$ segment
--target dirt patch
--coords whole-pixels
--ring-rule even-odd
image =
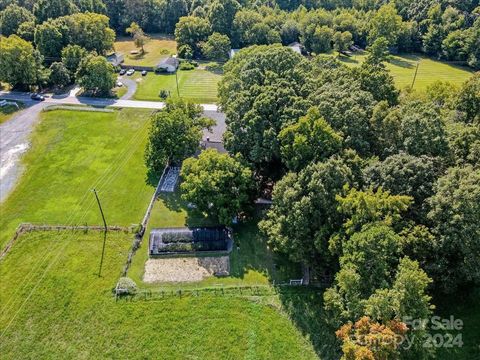
[[[229,274],[230,266],[228,256],[220,257],[202,257],[198,258],[194,257],[179,258],[149,259],[145,265],[145,272],[143,281],[147,283],[162,282],[195,282],[211,276],[225,276]]]

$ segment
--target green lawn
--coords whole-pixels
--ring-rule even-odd
[[[141,54],[130,54],[130,51],[138,51],[134,44],[132,37],[121,37],[117,38],[114,44],[115,51],[124,55],[124,65],[151,66],[155,66],[163,59],[171,55],[176,53],[176,41],[169,36],[154,34],[150,36],[150,40],[144,45],[145,53]]]
[[[398,88],[404,88],[411,85],[414,78],[417,63],[419,63],[417,77],[415,82],[414,89],[421,90],[425,90],[427,86],[438,80],[444,81],[448,81],[456,85],[460,85],[470,77],[473,72],[467,68],[439,61],[420,55],[409,54],[405,55],[393,56],[387,67],[390,71]],[[337,58],[348,66],[358,66],[366,59],[366,53],[361,54],[356,54],[350,57],[341,56]]]
[[[185,71],[179,70],[178,74],[179,96],[190,101],[198,103],[215,103],[217,100],[217,84],[222,76],[210,71],[199,69]],[[170,92],[171,96],[176,97],[178,96],[176,84],[176,78],[175,74],[158,74],[150,73],[142,79],[138,84],[138,88],[133,98],[137,100],[152,100],[163,101],[159,96],[160,90],[166,90]]]
[[[135,359],[316,359],[313,347],[287,316],[279,312],[279,302],[273,298],[261,298],[253,296],[227,296],[202,294],[197,297],[168,297],[164,299],[146,301],[140,300],[133,302],[122,300],[115,302],[111,292],[117,280],[131,242],[131,236],[121,233],[108,233],[105,244],[105,255],[100,278],[98,274],[103,241],[102,233],[38,232],[24,235],[0,265],[0,351],[3,359],[49,358],[76,359],[102,358]]]
[[[149,126],[148,121],[150,112],[136,109],[126,109],[110,113],[63,110],[58,110],[41,113],[42,118],[32,136],[32,146],[23,159],[25,170],[23,175],[13,192],[0,206],[0,249],[10,239],[16,227],[23,222],[46,224],[101,224],[102,221],[91,189],[95,187],[98,191],[105,212],[107,223],[113,225],[128,225],[140,222],[154,189],[145,183],[146,169],[142,160]]]
[[[300,266],[292,264],[281,256],[274,255],[267,247],[265,239],[260,236],[254,220],[234,227],[234,237],[235,245],[230,257],[231,274],[227,277],[211,277],[195,283],[182,283],[181,288],[200,288],[220,285],[225,286],[235,286],[268,285],[274,280],[278,283],[287,281],[291,278],[301,278]],[[172,194],[161,194],[154,206],[143,243],[134,258],[128,275],[143,287],[159,289],[164,288],[178,288],[179,284],[147,284],[142,282],[144,270],[144,265],[148,258],[148,236],[150,229],[161,227],[174,227],[219,225],[194,211],[188,209],[187,204],[180,199],[179,191]]]

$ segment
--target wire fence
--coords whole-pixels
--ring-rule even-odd
[[[278,283],[274,285],[246,285],[232,286],[220,285],[209,287],[195,288],[149,289],[141,289],[133,294],[124,294],[120,295],[114,292],[116,301],[132,302],[147,301],[152,301],[175,298],[221,297],[256,297],[273,296],[287,292],[302,292],[307,290],[312,291],[319,291],[320,287],[310,286],[303,286],[293,285],[288,282],[283,283]]]
[[[197,289],[169,289],[159,290],[141,289],[134,294],[118,295],[114,294],[117,301],[124,301],[131,302],[144,301],[159,300],[171,298],[191,298],[212,296],[229,297],[269,296],[277,294],[276,287],[264,285],[258,286],[223,286],[209,287]]]

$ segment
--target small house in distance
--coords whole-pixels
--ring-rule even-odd
[[[162,60],[156,67],[155,71],[158,72],[165,72],[172,73],[176,71],[179,65],[179,61],[177,58],[173,57],[169,57],[167,58]]]

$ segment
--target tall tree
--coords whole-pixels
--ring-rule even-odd
[[[468,80],[464,83],[461,89],[458,94],[458,98],[456,102],[456,107],[459,112],[463,115],[463,120],[468,123],[473,123],[480,124],[480,73],[476,73]]]
[[[434,276],[437,285],[447,292],[453,292],[458,286],[468,283],[480,283],[480,171],[470,166],[450,168],[446,175],[439,179],[435,187],[435,195],[429,199],[431,210],[428,215],[434,225],[435,234],[440,237],[441,244],[437,272]]]
[[[402,23],[402,18],[398,14],[395,7],[393,3],[389,3],[382,6],[380,8],[375,14],[371,20],[369,24],[369,31],[368,38],[371,45],[377,38],[384,37],[388,42],[389,46],[393,46],[397,45],[398,37],[401,29]]]
[[[84,90],[91,92],[95,95],[109,95],[111,89],[115,86],[116,78],[114,68],[103,56],[87,55],[80,63],[77,71],[75,77],[79,85],[84,88]]]
[[[263,174],[275,175],[282,171],[281,162],[280,145],[277,137],[283,127],[294,123],[299,117],[304,115],[310,106],[305,98],[307,94],[310,64],[303,58],[286,47],[278,46],[259,46],[242,50],[231,60],[224,67],[225,74],[219,85],[219,101],[227,116],[227,131],[225,135],[226,146],[231,153],[241,153],[247,161]]]
[[[126,29],[126,32],[130,34],[133,38],[134,43],[136,47],[141,49],[142,54],[145,52],[144,47],[145,43],[148,41],[148,37],[147,37],[142,29],[137,23],[133,22],[132,22],[130,26]]]
[[[328,242],[330,237],[342,223],[343,218],[337,209],[338,205],[335,195],[343,193],[344,184],[350,184],[354,181],[352,172],[344,162],[337,158],[332,158],[322,163],[311,164],[298,173],[289,173],[276,183],[273,193],[273,204],[267,214],[266,218],[260,222],[259,226],[261,230],[267,237],[271,246],[276,250],[286,254],[294,261],[326,267],[332,264],[332,258],[328,248]]]
[[[200,18],[192,16],[188,16],[180,18],[180,19],[175,28],[175,38],[177,42],[177,48],[179,49],[183,46],[188,45],[192,50],[195,57],[198,57],[201,53],[201,43],[207,40],[208,37],[211,33],[211,28],[210,24],[207,20]]]
[[[168,161],[178,163],[182,161],[186,158],[193,155],[198,148],[202,137],[202,128],[212,125],[201,117],[201,108],[197,105],[190,104],[179,101],[168,103],[165,109],[153,115],[149,138],[145,153],[145,162],[150,174],[154,177],[160,175]]]
[[[224,61],[228,60],[231,48],[230,40],[227,35],[223,35],[219,33],[215,32],[209,36],[207,40],[202,46],[202,53],[205,58],[212,60]]]
[[[0,33],[4,36],[8,36],[12,34],[16,34],[21,24],[27,22],[31,22],[35,20],[35,18],[31,12],[24,8],[12,3],[0,12]]]
[[[0,81],[7,83],[15,87],[20,86],[24,87],[37,84],[41,78],[42,66],[43,59],[37,51],[33,48],[32,44],[22,39],[15,35],[0,39]]]
[[[310,108],[306,116],[300,118],[297,123],[287,126],[280,131],[279,138],[281,145],[281,150],[282,160],[291,171],[299,171],[310,163],[324,160],[342,149],[342,137],[336,132],[331,127],[320,115],[318,109]]]
[[[85,49],[78,45],[68,45],[62,49],[61,56],[63,63],[70,73],[72,77],[74,76],[82,59],[86,57],[88,53]]]
[[[192,158],[186,159],[183,163],[181,174],[183,181],[181,185],[182,199],[195,204],[196,208],[225,225],[231,224],[233,217],[245,210],[252,198],[252,173],[250,169],[242,164],[238,159],[234,158],[227,154],[222,154],[214,149],[208,149],[199,154],[198,159]]]
[[[38,0],[35,4],[33,8],[33,12],[39,24],[50,19],[55,19],[59,17],[72,14],[79,11],[77,7],[71,0]]]

